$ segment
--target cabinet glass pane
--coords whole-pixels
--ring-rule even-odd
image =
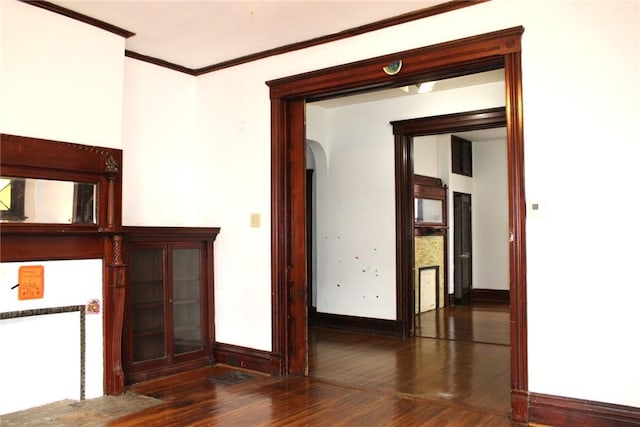
[[[130,252],[130,261],[129,278],[130,286],[128,290],[131,304],[133,340],[133,362],[162,358],[166,356],[165,329],[164,321],[163,268],[163,251],[159,249],[141,249]]]
[[[201,350],[203,346],[201,318],[201,286],[200,267],[201,251],[196,248],[193,249],[176,249],[172,250],[173,286],[173,315],[174,337],[174,353],[178,354]]]

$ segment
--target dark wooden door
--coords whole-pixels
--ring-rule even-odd
[[[472,241],[471,234],[472,230],[471,221],[471,194],[454,192],[454,282],[455,298],[456,304],[470,304],[472,293]]]

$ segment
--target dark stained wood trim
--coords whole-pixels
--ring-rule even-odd
[[[489,0],[456,0],[396,16],[328,35],[318,37],[304,41],[293,43],[264,51],[244,56],[193,70],[195,75],[200,75],[266,58],[291,52],[351,37],[424,18],[470,6],[488,1]]]
[[[344,315],[316,312],[313,318],[313,326],[332,328],[345,331],[353,331],[370,333],[379,335],[402,336],[403,330],[401,323],[395,320],[379,319]]]
[[[80,13],[44,0],[17,0],[24,3],[44,9],[67,17],[99,28],[126,38],[133,37],[135,33],[121,28],[103,21]]]
[[[526,214],[524,180],[524,145],[521,52],[517,51],[505,55],[505,78],[507,129],[507,153],[509,200],[509,237],[510,295],[511,299],[510,309],[511,375],[512,399],[512,419],[516,422],[526,422],[527,412],[526,401],[521,398],[528,390],[528,372],[526,274],[526,257],[525,224]]]
[[[529,393],[529,422],[557,426],[586,426],[597,427],[620,426],[640,426],[640,408],[601,402],[534,393]]]
[[[413,169],[413,144],[411,135],[396,132],[394,127],[395,154],[394,158],[395,164],[395,214],[396,222],[396,319],[401,323],[402,337],[410,337],[414,328],[415,313],[414,270],[415,248],[413,210],[414,189],[413,180],[414,176]]]
[[[289,345],[288,358],[289,374],[308,375],[308,358],[307,297],[307,265],[306,246],[307,242],[306,227],[306,173],[305,150],[305,104],[304,99],[288,102],[287,117],[287,125],[288,139],[292,142],[287,151],[287,190],[295,195],[290,202],[291,209],[288,215],[287,251],[289,255],[288,264],[287,300]],[[295,284],[304,282],[304,286],[297,288]],[[297,263],[300,259],[304,259],[305,263]]]
[[[289,195],[286,182],[287,148],[286,144],[288,137],[284,134],[286,126],[287,105],[280,99],[271,100],[271,138],[272,142],[271,155],[271,196],[272,200],[271,209],[272,226],[271,231],[272,261],[272,350],[282,356],[281,370],[280,375],[288,375],[287,325],[287,315],[288,288],[286,284],[287,276],[286,271],[288,266],[285,234],[288,234],[287,209],[282,204]],[[281,203],[272,203],[276,199]]]
[[[213,242],[216,238],[220,231],[220,227],[173,227],[151,226],[122,226],[121,233],[127,236],[127,241],[163,242],[170,240],[176,240],[183,241],[187,240],[194,241],[202,241]]]
[[[419,136],[486,129],[499,127],[503,127],[507,125],[505,109],[504,107],[493,108],[473,111],[405,120],[391,122],[391,124],[397,132],[415,137]]]
[[[32,232],[25,232],[7,224],[2,224],[0,243],[0,262],[13,262],[80,259],[98,259],[104,256],[102,243],[98,236],[98,231],[82,232],[76,230],[58,231],[47,230],[42,232],[36,232],[37,228],[31,228]]]
[[[522,26],[507,29],[429,46],[395,53],[357,62],[269,81],[267,83],[271,88],[272,98],[292,96],[304,92],[309,100],[317,100],[377,89],[402,86],[425,80],[437,80],[503,68],[504,55],[520,51]],[[389,76],[382,70],[386,66],[399,60],[403,62],[401,71],[396,76]],[[366,86],[361,85],[366,80]]]
[[[200,358],[179,363],[175,363],[168,367],[164,366],[146,370],[144,372],[126,373],[125,378],[125,382],[126,386],[145,381],[189,371],[211,365],[210,357],[202,357]]]
[[[402,324],[404,336],[409,336],[413,330],[414,314],[414,263],[405,261],[414,259],[414,238],[415,228],[413,211],[414,181],[416,177],[413,173],[412,145],[413,138],[419,136],[501,127],[506,126],[506,115],[504,106],[496,108],[396,121],[391,122],[395,139],[396,227],[396,302],[397,318]],[[445,251],[447,251],[446,240],[445,236]]]
[[[157,58],[146,55],[133,51],[129,50],[125,50],[125,56],[131,58],[176,71],[188,74],[194,76],[198,75],[196,70],[177,64]]]
[[[0,134],[0,141],[2,145],[2,151],[0,151],[0,161],[3,167],[28,168],[30,173],[38,173],[34,169],[46,169],[46,173],[62,174],[66,172],[70,174],[79,173],[94,174],[103,172],[105,168],[104,162],[109,155],[113,156],[116,161],[121,161],[121,150],[116,149],[50,140],[7,134]]]
[[[306,278],[299,279],[297,274],[291,274],[292,267],[306,265],[305,250],[293,252],[289,245],[293,233],[304,234],[304,220],[291,222],[292,217],[304,218],[304,205],[298,213],[300,197],[304,201],[304,192],[299,194],[292,190],[296,185],[289,174],[291,155],[296,152],[302,155],[300,147],[291,147],[304,142],[291,137],[288,119],[292,103],[345,95],[380,88],[387,88],[415,83],[426,76],[445,76],[462,75],[499,68],[504,64],[506,79],[506,109],[508,136],[511,229],[513,241],[510,247],[512,312],[521,310],[520,314],[512,318],[512,416],[515,422],[523,422],[527,416],[526,393],[527,387],[526,314],[524,297],[526,293],[525,270],[526,263],[524,233],[524,179],[521,79],[520,57],[522,26],[503,30],[359,62],[266,82],[270,87],[272,112],[272,239],[273,351],[282,355],[284,375],[290,373],[288,354],[294,345],[308,345],[304,342],[292,343],[288,341],[292,336],[288,323],[290,311],[289,304],[299,304],[296,298],[287,299],[291,292],[305,294]],[[403,60],[402,71],[394,76],[388,76],[381,69],[393,60]],[[412,242],[410,229],[402,227],[398,238]],[[399,162],[407,162],[407,152],[401,149]],[[306,326],[306,310],[304,322],[297,326]],[[402,140],[395,145],[406,145]]]
[[[125,266],[122,261],[122,241],[120,235],[114,234],[103,237],[104,251],[103,282],[104,312],[104,324],[105,329],[103,333],[104,357],[104,387],[106,394],[116,395],[124,393],[125,376],[122,361],[122,337],[124,321],[125,294],[126,278]]]
[[[509,290],[482,289],[473,288],[472,291],[472,300],[475,302],[483,302],[505,304],[510,304],[510,294]]]
[[[281,357],[276,353],[248,348],[234,345],[215,342],[213,353],[215,362],[266,373],[273,375],[279,376],[282,370],[281,365]]]

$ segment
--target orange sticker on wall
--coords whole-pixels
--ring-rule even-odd
[[[19,267],[18,288],[18,300],[41,299],[44,295],[44,266],[23,266]]]

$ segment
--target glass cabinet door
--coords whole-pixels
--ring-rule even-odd
[[[125,312],[123,330],[123,367],[126,385],[165,375],[209,365],[214,362],[213,354],[214,332],[213,297],[213,242],[219,229],[214,228],[150,227],[125,227],[124,231],[129,233],[123,240],[125,249],[123,258],[126,266]]]
[[[201,268],[200,264],[201,258],[201,251],[197,248],[175,248],[171,250],[172,263],[172,296],[173,318],[173,351],[176,355],[203,349],[201,299],[202,293]]]
[[[131,252],[130,257],[129,279],[131,284],[130,288],[130,308],[132,316],[133,359],[134,363],[153,359],[166,358],[164,289],[163,258],[163,249],[139,249]]]

